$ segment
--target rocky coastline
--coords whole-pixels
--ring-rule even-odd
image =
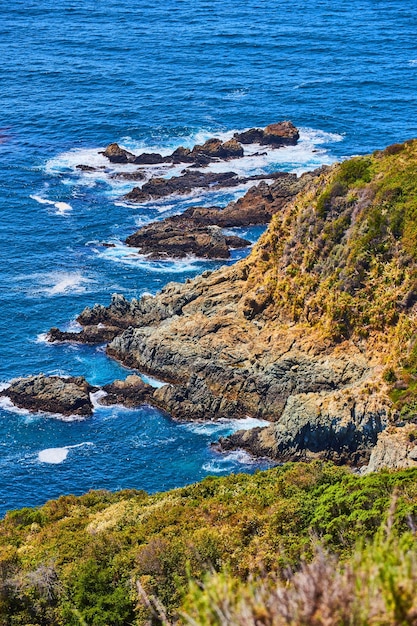
[[[364,266],[362,280],[352,285],[351,265],[357,270],[362,253],[358,243],[378,205],[378,183],[385,194],[394,150],[373,154],[372,166],[381,172],[376,184],[367,173],[372,159],[357,159],[300,176],[280,173],[272,183],[262,182],[224,209],[193,207],[182,214],[142,228],[127,241],[152,255],[160,255],[176,228],[189,238],[194,229],[212,229],[258,222],[268,217],[271,224],[248,257],[231,266],[203,274],[183,284],[170,282],[155,296],[148,295],[129,301],[116,293],[108,306],[96,305],[81,312],[78,318],[83,330],[74,333],[52,328],[47,338],[51,341],[70,341],[93,344],[106,343],[107,354],[129,368],[166,380],[166,384],[155,390],[135,375],[103,387],[102,404],[122,403],[133,407],[147,402],[167,412],[176,420],[209,420],[250,417],[271,421],[270,426],[237,432],[216,442],[217,450],[245,449],[255,456],[266,456],[278,462],[323,458],[357,467],[377,469],[390,464],[413,466],[417,458],[409,433],[405,446],[401,420],[408,405],[398,397],[410,399],[410,374],[400,372],[398,350],[403,349],[402,328],[413,323],[415,302],[409,295],[416,274],[410,257],[405,258],[399,242],[388,257],[375,257],[380,264],[375,283],[395,257],[404,269],[394,293],[379,300],[368,291],[366,277],[373,265]],[[21,380],[2,392],[19,406],[24,406],[22,388],[29,385]],[[355,316],[347,323],[348,310],[335,303],[335,297],[351,300]],[[401,147],[412,164],[416,161],[417,144],[410,142]],[[398,435],[399,454],[389,455],[387,441]],[[25,408],[38,409],[39,399],[28,399]],[[50,382],[38,378],[37,383],[41,395]],[[372,240],[367,240],[366,254],[372,254]],[[84,392],[92,392],[85,381],[79,382]],[[389,243],[392,232],[386,229],[384,236]],[[53,384],[74,384],[68,379]],[[361,314],[368,324],[364,331]],[[386,347],[388,335],[393,346]]]

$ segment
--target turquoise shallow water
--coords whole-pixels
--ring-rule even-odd
[[[131,149],[171,149],[180,144],[190,145],[211,136],[289,118],[303,130],[298,148],[279,151],[267,158],[240,163],[242,174],[279,168],[300,171],[353,154],[364,153],[417,135],[416,101],[417,85],[417,10],[414,0],[354,0],[348,4],[340,0],[290,3],[282,1],[249,2],[172,0],[136,3],[128,0],[71,2],[19,1],[0,7],[0,67],[1,107],[0,118],[1,249],[0,381],[35,372],[81,374],[97,385],[127,375],[127,371],[106,358],[101,348],[46,345],[41,336],[52,325],[68,326],[83,307],[96,302],[107,303],[113,291],[136,297],[146,291],[155,292],[170,280],[184,281],[218,262],[150,263],[132,256],[120,242],[139,225],[199,202],[225,204],[235,194],[199,195],[189,199],[129,207],[119,197],[131,187],[111,179],[109,173],[80,174],[75,165],[104,163],[97,151],[113,140]],[[81,493],[90,488],[136,487],[154,491],[190,483],[207,474],[254,470],[257,466],[242,454],[219,456],[208,448],[209,442],[238,425],[179,425],[155,410],[99,409],[88,422],[66,422],[45,416],[31,416],[4,408],[0,409],[0,510],[39,503],[63,493]],[[100,241],[114,241],[116,248],[104,249]],[[248,234],[254,241],[260,230],[252,229]]]

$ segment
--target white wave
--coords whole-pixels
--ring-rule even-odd
[[[417,59],[413,59],[408,61],[410,67],[411,65],[412,67],[417,66]]]
[[[65,202],[55,202],[54,205],[58,210],[56,213],[57,215],[66,216],[69,211],[72,211],[72,206],[69,204]]]
[[[48,334],[46,333],[39,333],[36,337],[34,341],[35,343],[39,344],[43,344],[52,345],[48,340]]]
[[[10,387],[10,382],[2,381],[4,382],[0,382],[0,391],[4,391],[6,389]]]
[[[190,271],[196,271],[200,268],[201,260],[193,258],[179,259],[169,259],[161,261],[151,261],[144,255],[139,254],[138,250],[121,243],[112,248],[106,248],[103,250],[96,250],[96,254],[101,258],[115,262],[136,267],[138,269],[143,269],[147,271],[162,273],[182,273]]]
[[[61,201],[54,201],[43,197],[38,195],[30,195],[30,198],[43,205],[53,206],[58,209],[55,213],[57,215],[66,216],[70,210],[72,212],[72,207],[69,203]]]
[[[210,461],[203,464],[202,469],[207,472],[216,473],[230,472],[234,464],[249,465],[256,463],[256,460],[243,450],[235,450],[223,455],[219,458]]]
[[[62,448],[51,448],[42,450],[38,454],[38,459],[40,463],[58,464],[62,463],[67,458],[69,450],[66,446]]]
[[[101,389],[96,392],[88,394],[90,395],[90,399],[94,409],[100,408],[104,405],[100,404],[100,399],[108,395],[106,391],[105,391]]]
[[[41,204],[46,205],[54,205],[54,202],[37,195],[30,195],[30,198]]]
[[[242,419],[222,419],[214,421],[186,423],[182,425],[188,430],[196,434],[207,435],[209,436],[217,433],[226,431],[230,434],[239,430],[249,430],[256,427],[264,427],[270,425],[270,422],[255,418],[247,417]]]
[[[66,460],[70,449],[94,445],[92,442],[84,442],[82,443],[63,447],[51,448],[41,450],[38,454],[38,461],[42,463],[55,464],[59,464]]]
[[[235,101],[236,100],[240,100],[244,98],[248,95],[248,90],[244,88],[240,88],[242,89],[236,89],[230,92],[223,97],[224,98],[222,99]]]
[[[160,388],[166,384],[166,382],[160,380],[150,376],[140,373],[140,376],[143,381],[148,384],[155,388]]]

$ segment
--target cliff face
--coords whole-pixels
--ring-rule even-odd
[[[156,375],[171,383],[154,393],[155,402],[178,419],[202,419],[249,415],[277,422],[268,428],[235,435],[221,443],[225,447],[243,446],[258,454],[266,454],[280,460],[321,456],[358,463],[365,462],[381,431],[401,416],[413,419],[417,368],[416,325],[417,277],[417,141],[411,141],[365,157],[358,157],[326,169],[319,177],[313,178],[295,199],[290,199],[273,218],[270,226],[249,257],[233,266],[207,273],[185,284],[169,284],[156,296],[129,303],[117,295],[108,308],[99,306],[84,311],[78,320],[88,328],[112,326],[114,338],[108,345],[108,353],[127,365]]]

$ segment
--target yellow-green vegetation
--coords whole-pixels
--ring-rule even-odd
[[[250,594],[268,593],[288,575],[288,570],[297,571],[304,558],[306,563],[317,560],[317,542],[337,558],[337,566],[331,568],[335,576],[344,575],[344,566],[353,568],[358,541],[367,542],[390,520],[390,540],[410,558],[415,558],[417,546],[413,532],[413,520],[417,519],[417,469],[392,473],[386,472],[360,477],[328,463],[316,462],[309,464],[291,464],[255,474],[205,479],[200,483],[166,493],[153,495],[135,491],[89,493],[81,497],[65,496],[38,509],[24,509],[8,513],[0,528],[0,568],[1,574],[0,623],[4,625],[120,625],[160,623],[158,619],[150,616],[149,598],[156,597],[171,621],[192,606],[203,612],[194,616],[196,624],[245,624],[244,620],[220,621],[204,614],[214,589],[218,589],[219,601],[223,603],[225,590],[238,590],[243,601]],[[189,580],[202,581],[210,570],[214,576],[202,592]],[[362,548],[369,555],[369,568],[378,555],[370,548]],[[397,593],[395,576],[385,602]],[[245,582],[251,577],[263,581],[256,587]],[[394,493],[396,501],[395,512],[388,513]],[[242,609],[235,599],[229,598],[237,612]],[[401,570],[401,588],[408,575]],[[266,619],[258,624],[282,624]],[[397,571],[394,558],[387,565]],[[142,591],[149,600],[144,600],[138,590]]]
[[[417,139],[401,144],[396,144],[366,157],[356,157],[329,168],[281,214],[275,215],[269,228],[252,255],[251,275],[254,281],[259,282],[261,274],[276,316],[294,323],[307,324],[333,343],[348,339],[359,342],[363,339],[372,343],[374,353],[379,353],[381,362],[386,364],[385,381],[391,385],[394,405],[405,419],[417,413],[417,323],[412,307],[417,302]]]
[[[334,339],[354,336],[367,337],[371,332],[395,325],[417,298],[417,141],[395,145],[366,157],[357,157],[331,167],[303,193],[284,215],[276,214],[261,244],[261,264],[266,283],[270,285],[277,308],[283,311],[294,320],[324,325]]]

